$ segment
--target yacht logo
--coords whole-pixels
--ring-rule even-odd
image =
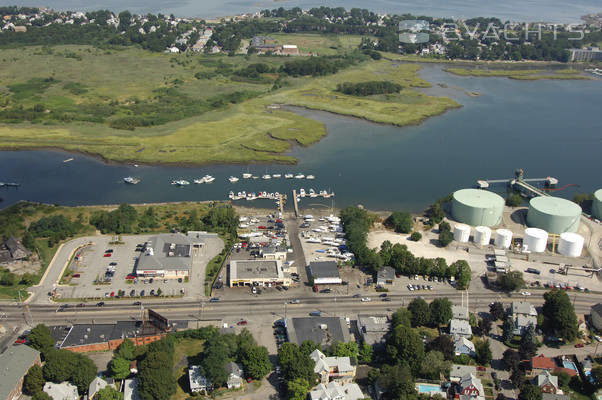
[[[430,23],[425,20],[404,20],[399,22],[399,38],[400,42],[405,43],[425,43],[429,41]]]

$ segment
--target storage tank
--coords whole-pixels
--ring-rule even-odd
[[[473,237],[474,243],[475,243],[481,246],[489,245],[491,238],[491,233],[492,233],[490,228],[483,226],[478,226],[475,228],[474,239]]]
[[[463,243],[468,242],[469,240],[471,230],[469,226],[463,224],[459,224],[454,226],[454,230],[453,235],[455,241]]]
[[[505,202],[502,197],[490,191],[477,189],[462,189],[454,192],[452,200],[452,215],[455,220],[462,223],[474,226],[493,226],[500,223]]]
[[[565,232],[576,232],[579,226],[582,210],[580,206],[573,202],[568,200],[556,197],[540,196],[530,200],[527,218],[527,226],[532,227],[539,228],[554,234],[559,234]]]
[[[598,189],[598,190],[594,192],[594,197],[592,207],[592,213],[593,217],[599,219],[597,220],[602,220],[602,189]]]
[[[548,234],[547,232],[541,229],[537,228],[527,228],[525,231],[525,235],[523,240],[523,244],[527,249],[528,251],[540,253],[545,251],[547,246]]]
[[[496,237],[495,235],[494,243],[495,247],[500,248],[507,249],[511,246],[512,240],[513,232],[507,229],[498,229],[496,232]]]
[[[563,255],[569,257],[577,257],[581,256],[582,251],[584,243],[584,237],[578,234],[570,232],[565,232],[560,235],[560,241],[558,247],[558,252]]]

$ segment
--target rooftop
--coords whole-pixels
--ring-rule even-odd
[[[286,318],[287,333],[290,342],[300,345],[306,340],[310,340],[325,347],[330,345],[335,342],[350,342],[350,337],[349,330],[344,319],[340,317],[303,317],[299,318]]]
[[[550,215],[572,217],[576,215],[580,215],[582,211],[581,207],[572,201],[561,198],[549,196],[539,196],[541,197],[536,197],[530,200],[529,205],[542,213]]]
[[[190,270],[192,263],[191,253],[192,241],[190,238],[181,234],[160,234],[153,237],[145,250],[138,260],[136,268],[139,270]]]
[[[467,375],[471,374],[475,375],[477,374],[476,367],[474,366],[463,365],[457,364],[453,364],[450,373],[450,377],[453,378],[460,378]]]
[[[453,305],[452,307],[453,319],[469,320],[469,312],[467,308],[462,306]]]
[[[17,382],[26,374],[28,370],[39,357],[40,353],[36,350],[26,345],[20,345],[18,346],[10,346],[4,353],[0,354],[0,399],[7,399],[9,395],[15,387]]]
[[[526,315],[537,316],[537,313],[534,306],[532,306],[529,302],[519,301],[513,301],[512,304],[511,308],[512,314],[522,314]]]
[[[542,354],[537,356],[536,356],[531,359],[531,365],[533,369],[553,369],[556,367],[556,363],[550,358],[547,357]]]
[[[450,334],[455,335],[465,335],[469,336],[473,333],[472,332],[469,322],[466,320],[456,319],[452,319],[450,323]]]
[[[468,205],[472,207],[487,208],[494,206],[503,207],[504,203],[504,199],[502,197],[495,193],[485,190],[470,188],[468,189],[462,189],[455,192],[454,191],[453,198],[460,203]]]
[[[358,385],[354,383],[350,383],[342,385],[336,382],[331,382],[326,385],[320,384],[309,393],[311,400],[355,400],[364,399],[365,397]]]
[[[393,280],[396,278],[395,271],[396,270],[391,267],[387,266],[377,272],[377,280]]]
[[[138,381],[137,377],[132,379],[128,379],[124,381],[124,400],[140,400],[140,398],[138,394]]]
[[[339,272],[336,261],[315,261],[311,262],[309,266],[311,274],[314,278],[340,278]]]
[[[230,263],[230,279],[233,281],[239,279],[263,279],[270,278],[274,279],[283,278],[284,274],[282,268],[281,260],[232,260]]]

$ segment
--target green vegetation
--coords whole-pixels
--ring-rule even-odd
[[[337,91],[347,95],[360,96],[370,96],[378,94],[384,94],[399,93],[402,89],[402,85],[385,81],[370,81],[368,82],[361,82],[357,83],[345,82],[337,85]]]
[[[582,79],[587,80],[592,78],[581,74],[581,71],[570,69],[554,69],[550,70],[534,69],[481,69],[448,67],[444,71],[461,76],[488,77],[505,77],[518,80],[531,80],[554,79],[562,80],[571,79]]]
[[[384,221],[384,225],[389,228],[394,229],[398,233],[410,233],[413,228],[413,218],[409,213],[405,212],[394,212]]]
[[[421,240],[422,238],[422,234],[419,232],[416,231],[411,234],[409,239],[416,242]]]
[[[565,340],[570,342],[576,339],[578,335],[578,331],[577,318],[574,309],[566,292],[562,290],[558,290],[554,289],[544,294],[545,301],[542,309],[542,313],[544,317],[544,322],[543,327],[545,332],[550,335],[555,335]]]
[[[42,367],[36,364],[31,367],[26,375],[25,375],[23,383],[23,391],[27,394],[31,396],[35,395],[41,392],[46,381],[45,380],[43,375],[43,371]]]
[[[512,193],[507,196],[507,197],[505,202],[507,206],[512,207],[518,207],[522,205],[523,203],[523,198],[517,193]]]
[[[523,274],[521,271],[511,271],[507,273],[499,275],[497,279],[497,285],[503,290],[510,292],[518,290],[523,287],[524,287],[524,283]]]
[[[451,228],[450,224],[444,221],[439,224],[439,235],[438,240],[442,247],[447,247],[453,240],[453,235],[451,232]]]
[[[317,375],[313,372],[314,366],[314,362],[308,355],[317,347],[312,343],[303,343],[301,348],[294,343],[286,342],[278,349],[278,362],[281,368],[281,372],[284,379],[288,382],[287,393],[289,399],[301,400],[307,398],[307,390],[313,387],[317,380]]]
[[[44,353],[45,363],[43,369],[44,378],[48,381],[56,383],[60,383],[68,381],[77,387],[79,392],[83,393],[88,390],[89,385],[96,376],[98,371],[91,359],[82,354],[72,352],[65,350],[58,350],[54,348]]]
[[[370,229],[376,221],[376,217],[372,215],[362,208],[350,206],[342,210],[340,214],[343,227],[347,240],[347,245],[352,253],[355,255],[357,264],[362,265],[374,272],[379,270],[382,266],[382,260],[374,249],[369,249],[366,244],[367,239],[367,235]]]

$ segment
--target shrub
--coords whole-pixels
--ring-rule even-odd
[[[416,231],[411,234],[409,239],[416,242],[421,240],[422,238],[422,234],[420,232],[416,232]]]

